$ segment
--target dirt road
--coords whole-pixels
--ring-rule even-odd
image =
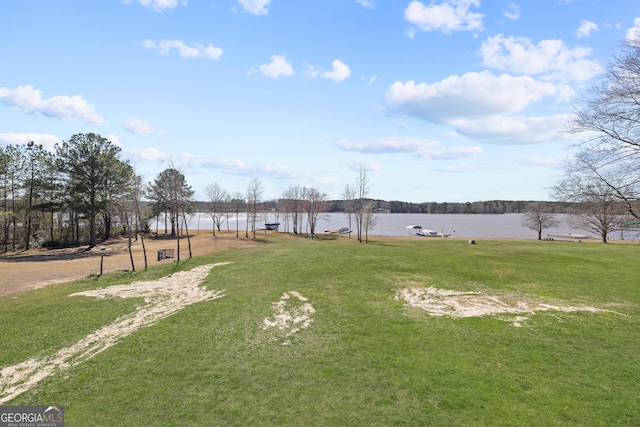
[[[0,297],[36,288],[69,281],[100,273],[101,258],[103,257],[103,273],[126,270],[131,270],[131,263],[126,240],[115,240],[98,246],[87,252],[86,247],[66,249],[39,250],[0,255]],[[220,251],[252,245],[252,240],[235,238],[235,233],[228,234],[222,233],[215,238],[210,234],[201,234],[191,238],[191,248],[193,256],[205,255]],[[149,239],[144,239],[148,265],[152,266],[162,262],[171,262],[171,260],[157,261],[158,249],[172,249],[177,257],[177,244],[175,239]],[[141,241],[139,240],[131,245],[136,269],[144,269],[144,258]],[[187,238],[180,240],[180,259],[188,259],[189,254]]]

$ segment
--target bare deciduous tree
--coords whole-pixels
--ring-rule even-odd
[[[207,208],[210,216],[211,216],[213,224],[213,234],[215,237],[216,227],[219,232],[224,221],[228,218],[225,214],[225,203],[228,198],[228,193],[217,183],[207,185],[205,192],[209,200]]]
[[[316,233],[316,228],[319,220],[323,218],[322,216],[326,210],[326,206],[327,194],[315,188],[305,188],[304,192],[305,198],[304,202],[310,234],[313,240]]]
[[[640,169],[637,165],[640,161],[640,101],[638,97],[640,90],[640,39],[629,40],[622,50],[622,55],[614,58],[613,62],[609,67],[600,85],[593,87],[589,96],[581,101],[569,127],[570,133],[586,135],[578,145],[578,165],[584,174],[588,174],[610,189],[610,196],[618,200],[632,217],[640,220]]]
[[[142,180],[140,176],[133,175],[129,184],[129,191],[118,198],[112,201],[117,210],[124,229],[124,234],[127,238],[127,245],[131,266],[131,270],[135,272],[135,264],[132,249],[132,243],[133,233],[138,234],[137,230],[139,222],[138,216],[140,212],[140,199],[142,192]],[[147,268],[146,253],[145,254],[145,269]],[[144,242],[143,244],[143,252],[144,250]]]
[[[591,231],[599,235],[603,243],[607,242],[608,234],[615,229],[618,222],[624,218],[624,204],[620,200],[615,190],[603,180],[583,168],[580,163],[580,155],[573,161],[568,163],[566,177],[552,189],[555,199],[571,202],[571,210],[570,223],[577,228]]]
[[[233,213],[236,219],[236,239],[240,238],[239,237],[239,214],[242,209],[245,202],[243,195],[239,192],[235,192],[231,198],[229,203],[233,206]]]
[[[251,180],[247,189],[247,197],[248,211],[247,226],[250,220],[252,225],[253,239],[257,238],[256,237],[256,220],[257,220],[259,204],[260,204],[263,192],[263,189],[261,179],[255,178]],[[246,236],[248,239],[248,228],[247,230]]]
[[[344,189],[341,195],[344,202],[344,211],[347,217],[347,221],[349,234],[349,238],[351,238],[352,223],[352,219],[355,211],[355,188],[351,185],[347,184]]]
[[[144,265],[145,271],[148,267],[148,262],[144,238],[145,234],[149,227],[148,223],[149,217],[148,210],[144,209],[142,202],[142,198],[144,194],[144,186],[142,176],[138,175],[134,175],[131,185],[131,197],[134,204],[135,226],[135,236],[137,241],[139,235],[143,253]]]
[[[527,207],[527,211],[522,219],[522,225],[532,230],[536,231],[538,240],[542,240],[542,232],[546,229],[558,226],[560,222],[557,219],[553,213],[546,212],[542,203],[530,203]]]
[[[360,164],[359,167],[358,176],[354,187],[355,203],[354,215],[355,217],[357,229],[357,238],[359,242],[362,242],[362,235],[365,225],[365,209],[367,204],[366,199],[369,193],[370,187],[368,172],[364,164]]]
[[[283,194],[281,204],[285,218],[285,225],[286,223],[285,231],[288,232],[289,219],[291,222],[294,235],[302,232],[301,228],[302,224],[302,217],[303,211],[302,204],[304,196],[304,189],[297,184],[286,189]]]
[[[365,231],[365,243],[368,243],[368,239],[369,231],[373,229],[377,223],[378,219],[374,212],[374,205],[371,201],[365,205],[363,213],[363,227]]]

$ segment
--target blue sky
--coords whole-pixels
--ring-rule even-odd
[[[640,4],[635,0],[434,0],[57,0],[0,0],[0,144],[25,143],[32,140],[50,147],[76,133],[95,132],[115,142],[147,182],[171,164],[181,169],[201,200],[208,184],[217,183],[229,192],[245,192],[253,177],[262,180],[265,199],[277,198],[291,185],[315,187],[338,199],[345,186],[355,182],[359,165],[364,164],[369,173],[371,197],[389,200],[455,202],[501,199],[550,200],[549,188],[559,180],[574,137],[565,133],[565,123],[577,99],[595,84],[619,47],[640,25]]]

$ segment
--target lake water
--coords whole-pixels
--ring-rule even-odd
[[[452,236],[469,239],[486,238],[512,238],[537,239],[536,232],[521,225],[524,214],[513,213],[509,214],[399,214],[382,213],[376,214],[377,222],[375,227],[369,231],[369,235],[404,236],[414,234],[405,228],[410,225],[417,225],[441,233],[451,234]],[[329,213],[322,216],[318,223],[316,233],[322,233],[326,230],[335,230],[348,226],[347,217],[344,213]],[[556,218],[561,222],[558,227],[543,230],[543,238],[550,233],[560,233],[589,234],[597,238],[592,232],[572,228],[567,222],[568,214],[557,214]],[[205,213],[192,215],[189,224],[190,230],[212,230],[212,221],[209,215]],[[281,222],[280,231],[292,231],[292,225],[287,226],[282,215],[277,218],[274,214],[269,214],[265,222]],[[239,220],[239,230],[245,230],[246,216],[241,214]],[[236,221],[235,217],[230,220],[229,229],[236,230]],[[263,218],[256,222],[258,229],[263,229],[265,220]],[[614,239],[620,238],[619,232],[614,232],[610,237]],[[221,229],[226,230],[228,225],[224,224]],[[352,226],[355,233],[355,221]],[[303,227],[306,227],[306,220]],[[155,223],[151,226],[155,228]]]

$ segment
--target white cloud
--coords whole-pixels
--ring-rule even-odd
[[[268,14],[268,7],[271,1],[272,0],[238,0],[242,6],[244,10],[252,14],[257,15],[264,15]]]
[[[165,132],[160,129],[156,129],[149,123],[140,119],[131,117],[133,118],[127,118],[124,124],[124,129],[134,134],[164,134]]]
[[[375,2],[371,0],[356,0],[356,2],[364,7],[369,8],[374,8],[375,6]]]
[[[561,83],[557,85],[558,91],[556,95],[556,100],[559,102],[570,102],[574,101],[577,95],[576,91],[569,85],[563,84]]]
[[[95,107],[84,100],[82,95],[69,96],[61,95],[46,99],[42,98],[42,91],[36,90],[30,85],[26,85],[11,89],[4,87],[0,87],[0,98],[5,104],[19,109],[26,112],[39,112],[46,116],[63,120],[80,120],[95,125],[104,125],[104,120],[95,111]]]
[[[458,160],[473,157],[483,153],[483,148],[476,146],[471,146],[467,147],[452,147],[440,148],[419,153],[419,157],[422,158],[436,160]]]
[[[518,4],[514,3],[510,3],[507,8],[504,12],[504,16],[509,19],[512,20],[518,20],[520,17],[520,8]]]
[[[181,152],[177,154],[172,154],[164,152],[152,147],[138,149],[127,149],[126,153],[128,157],[138,163],[155,162],[168,163],[170,161],[186,173],[198,175],[208,175],[213,171],[254,178],[256,175],[276,179],[296,179],[302,177],[308,177],[309,173],[295,168],[284,165],[268,163],[256,164],[248,165],[240,160],[234,160],[215,158],[189,152]]]
[[[53,151],[56,144],[61,142],[60,138],[52,134],[42,134],[26,133],[22,134],[14,133],[5,133],[0,135],[0,142],[10,145],[25,144],[32,141],[43,146],[43,147],[49,151]]]
[[[543,117],[516,117],[497,115],[477,120],[458,119],[454,124],[456,130],[459,134],[481,140],[486,143],[510,145],[532,144],[563,139],[569,136],[565,133],[568,116],[563,114]]]
[[[194,58],[217,59],[223,54],[223,50],[212,45],[205,46],[197,43],[191,46],[187,45],[180,40],[163,40],[157,43],[152,40],[148,39],[143,42],[143,48],[150,50],[156,50],[159,54],[164,55],[168,54],[171,50],[175,49],[178,53],[180,57],[188,59]]]
[[[153,10],[157,12],[162,12],[166,9],[171,9],[176,8],[179,4],[186,5],[186,1],[170,0],[137,0],[141,5],[149,9]],[[133,0],[123,0],[123,4],[130,4]]]
[[[527,166],[542,167],[547,168],[556,169],[563,172],[566,165],[566,158],[541,157],[536,155],[531,155],[526,157],[515,160],[514,163],[517,165]]]
[[[332,71],[327,71],[321,74],[321,77],[332,80],[335,82],[339,82],[343,81],[350,76],[351,72],[350,68],[340,60],[337,59],[332,62]]]
[[[261,73],[265,76],[272,78],[278,78],[284,76],[290,76],[294,74],[294,71],[291,65],[284,56],[280,55],[274,55],[270,57],[271,61],[269,64],[264,64],[259,67]]]
[[[204,173],[209,170],[214,169],[218,169],[230,173],[238,173],[245,170],[246,166],[242,161],[234,160],[213,159],[205,156],[202,156],[187,152],[183,152],[175,155],[161,151],[153,147],[128,149],[127,148],[126,153],[128,157],[137,162],[173,162],[181,168],[187,170],[192,173]],[[182,167],[186,164],[186,168]]]
[[[311,79],[315,78],[319,76],[320,72],[310,65],[306,65],[304,73],[307,78]]]
[[[445,164],[441,166],[433,167],[432,169],[439,172],[446,173],[454,173],[467,172],[481,170],[491,170],[497,167],[494,165],[484,163],[480,164],[474,164],[457,162],[454,164]]]
[[[376,76],[372,76],[368,78],[361,78],[369,85],[370,85],[374,84],[376,80]]]
[[[319,177],[316,181],[323,185],[336,186],[341,184],[341,183],[338,179],[331,177]]]
[[[488,117],[493,115],[515,113],[520,111],[530,104],[557,93],[557,87],[552,84],[538,81],[528,76],[513,76],[505,74],[496,76],[486,71],[479,73],[467,73],[461,76],[452,76],[433,84],[397,81],[391,85],[385,95],[386,104],[391,111],[416,117],[432,122],[450,124],[457,119],[464,118],[468,119]]]
[[[108,140],[116,146],[122,148],[122,146],[120,140],[117,135],[113,134],[108,134],[106,137],[107,141]]]
[[[591,53],[591,48],[578,47],[571,49],[560,40],[544,40],[535,45],[529,39],[508,37],[499,34],[484,41],[479,51],[483,65],[496,69],[518,74],[533,75],[538,75],[547,80],[553,80],[583,82],[602,72],[602,67],[598,62],[586,59]]]
[[[433,3],[426,5],[419,1],[413,0],[408,6],[404,13],[405,19],[424,31],[432,31],[439,30],[446,34],[456,31],[474,31],[483,29],[482,19],[484,15],[469,11],[470,7],[480,7],[480,0],[447,0],[440,4]]]
[[[197,174],[208,174],[213,170],[231,174],[241,175],[245,175],[249,174],[247,165],[243,162],[239,160],[216,159],[187,152],[183,152],[178,155],[177,163],[184,166],[186,172]]]
[[[373,140],[356,141],[342,140],[337,141],[336,145],[341,148],[347,151],[354,151],[364,153],[376,154],[389,153],[417,153],[432,147],[437,146],[440,142],[433,140],[405,137],[390,137],[381,139]]]
[[[350,76],[351,72],[350,68],[340,60],[337,59],[332,62],[332,70],[322,72],[318,71],[315,67],[308,65],[305,70],[305,76],[308,78],[314,78],[319,77],[332,80],[335,82],[339,82],[343,81]],[[371,80],[370,84],[374,82]],[[375,76],[373,79],[375,80]]]
[[[467,158],[482,153],[481,147],[457,147],[439,148],[440,142],[433,140],[408,137],[390,137],[381,139],[360,141],[339,140],[336,145],[346,151],[353,151],[365,154],[379,154],[402,153],[414,154],[417,157],[423,159],[440,159],[438,160]]]
[[[513,76],[505,74],[496,76],[486,71],[481,73],[468,73],[461,76],[453,76],[432,84],[398,81],[391,85],[385,95],[386,103],[390,111],[415,117],[434,123],[452,126],[456,135],[464,136],[488,143],[511,145],[518,144],[530,144],[567,138],[565,131],[567,116],[562,114],[538,117],[514,116],[530,105],[550,96],[566,96],[565,92],[572,92],[567,87],[539,81],[527,76]],[[447,157],[458,154],[462,156],[476,153],[467,147],[458,151],[444,151],[441,155]],[[437,151],[423,148],[417,154],[424,157],[437,158]]]
[[[150,148],[133,149],[129,149],[125,150],[128,157],[137,162],[147,162],[164,161],[170,159],[169,155],[155,148],[149,147]]]
[[[265,163],[266,164],[259,164],[254,166],[252,170],[260,173],[260,175],[266,175],[272,178],[279,179],[286,179],[302,177],[309,176],[309,173],[300,170],[293,167],[288,166],[279,164]]]
[[[577,37],[580,38],[586,37],[590,36],[591,32],[594,31],[598,31],[598,27],[597,24],[587,20],[582,20],[580,25],[576,33]]]
[[[213,170],[220,171],[231,174],[249,177],[261,176],[279,180],[296,179],[303,177],[308,177],[310,173],[288,166],[279,164],[267,163],[263,163],[248,165],[241,161],[237,160],[214,159],[197,155],[190,153],[181,153],[179,157],[180,164],[186,165],[186,170],[195,173],[206,174]]]
[[[640,43],[640,18],[635,18],[633,26],[628,29],[626,35],[626,39],[629,44],[633,43],[637,44]]]

